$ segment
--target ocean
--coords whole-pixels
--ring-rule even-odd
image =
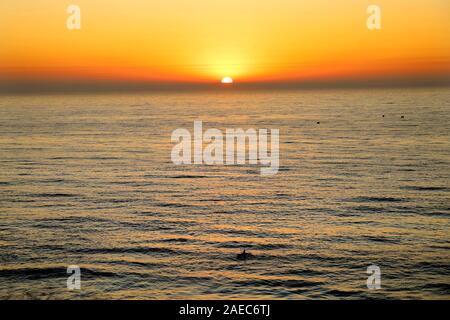
[[[158,93],[0,96],[0,298],[7,299],[405,299],[450,299],[450,88],[437,89],[281,90],[277,91]],[[178,128],[193,130],[194,120],[202,120],[204,128],[279,129],[279,172],[271,176],[261,176],[259,165],[175,165],[171,160],[171,133]],[[68,265],[80,266],[81,290],[67,290]],[[380,267],[381,289],[367,288],[367,268],[372,265]],[[250,259],[240,261],[236,255],[244,249],[254,255]]]

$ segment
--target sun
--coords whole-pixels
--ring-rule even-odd
[[[222,77],[221,83],[224,84],[231,84],[233,83],[233,79],[230,77],[224,77],[223,79]]]

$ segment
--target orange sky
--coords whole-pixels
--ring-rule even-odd
[[[231,76],[238,82],[252,82],[318,80],[337,81],[348,78],[417,77],[448,77],[450,73],[450,0],[377,0],[373,1],[355,0],[318,0],[312,1],[290,0],[90,0],[0,0],[0,81],[23,81],[102,79],[128,81],[143,81],[216,82],[225,76]],[[382,12],[382,30],[372,32],[366,28],[367,8],[370,4],[380,5]],[[66,27],[66,7],[75,3],[81,7],[81,30],[70,31]]]

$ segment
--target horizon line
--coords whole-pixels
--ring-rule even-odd
[[[231,84],[223,84],[215,82],[145,81],[101,80],[53,80],[49,81],[41,80],[30,80],[0,81],[0,95],[51,94],[92,93],[161,92],[171,92],[178,91],[182,92],[195,91],[214,91],[231,92],[273,90],[328,89],[371,89],[410,88],[450,87],[450,76],[443,76],[441,77],[426,77],[418,78],[414,77],[410,78],[405,77],[387,78],[350,79],[330,80],[314,80],[292,81],[281,80],[277,81],[253,81],[235,82]]]

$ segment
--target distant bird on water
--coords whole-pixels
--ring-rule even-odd
[[[254,256],[250,253],[247,253],[245,249],[244,249],[242,253],[238,254],[237,255],[237,259],[240,260],[246,260]]]

